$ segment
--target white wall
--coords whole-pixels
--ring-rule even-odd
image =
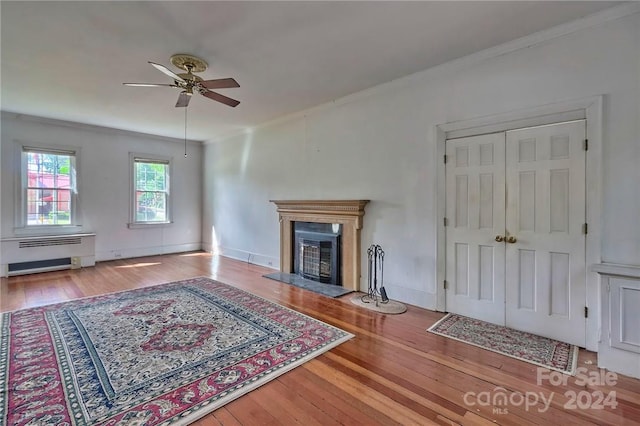
[[[371,199],[364,218],[363,249],[375,242],[385,249],[385,285],[390,298],[435,309],[436,227],[435,125],[604,94],[602,261],[640,266],[640,128],[640,14],[636,13],[509,53],[473,61],[462,61],[415,75],[254,130],[243,135],[205,145],[205,165],[203,235],[204,248],[212,247],[211,228],[215,228],[222,254],[278,266],[279,226],[275,207],[269,199]]]
[[[21,144],[32,146],[70,146],[80,150],[77,160],[80,228],[76,232],[96,232],[96,260],[108,260],[120,257],[131,257],[201,249],[201,236],[202,146],[198,143],[190,143],[188,148],[189,154],[185,160],[183,143],[177,140],[115,130],[20,116],[2,112],[1,166],[1,238],[16,237],[15,220],[15,190],[20,181],[20,154]],[[173,158],[173,171],[170,182],[174,223],[142,229],[128,229],[130,202],[130,152],[153,154]]]

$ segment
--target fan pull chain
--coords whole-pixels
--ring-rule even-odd
[[[186,107],[184,109],[185,113],[185,117],[184,124],[185,122],[184,129],[184,157],[187,158],[187,109]]]

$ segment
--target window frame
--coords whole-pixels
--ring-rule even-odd
[[[76,147],[43,145],[22,143],[18,142],[18,147],[16,154],[19,158],[20,170],[20,176],[19,183],[17,187],[17,201],[15,205],[15,228],[14,230],[16,234],[29,234],[68,233],[77,232],[79,225],[79,206],[78,187],[79,163],[80,149]],[[28,181],[28,158],[27,154],[31,152],[54,155],[64,155],[70,157],[69,219],[69,223],[61,224],[29,224],[28,215],[28,192],[29,188]]]
[[[161,156],[153,154],[134,153],[130,153],[129,157],[130,163],[130,198],[129,219],[128,228],[141,228],[163,226],[173,223],[172,216],[171,180],[173,168],[173,161],[172,157]],[[140,221],[137,219],[136,186],[136,163],[149,163],[162,164],[167,166],[165,176],[166,188],[164,192],[166,194],[165,209],[165,221]]]

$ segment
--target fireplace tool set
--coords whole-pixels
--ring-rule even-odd
[[[383,276],[384,252],[381,247],[381,246],[373,244],[367,249],[368,259],[368,293],[362,296],[362,301],[365,303],[375,303],[377,307],[379,303],[388,303],[389,299],[384,288]],[[378,275],[380,281],[378,282]]]

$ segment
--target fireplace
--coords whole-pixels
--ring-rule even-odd
[[[294,222],[294,238],[293,249],[294,273],[306,278],[326,284],[341,285],[341,260],[340,256],[341,230],[341,224],[331,224],[304,222]]]
[[[340,230],[337,246],[338,253],[332,257],[340,262],[337,271],[329,264],[321,262],[317,264],[319,273],[323,268],[329,268],[339,276],[338,285],[356,291],[360,290],[360,276],[362,257],[360,239],[360,231],[362,227],[365,206],[370,200],[271,200],[277,207],[280,223],[280,272],[285,273],[296,273],[296,263],[299,271],[300,255],[300,248],[297,240],[295,227],[298,222],[310,223],[327,227],[334,234],[339,233],[332,228],[339,226]],[[318,244],[316,248],[303,248],[303,261],[305,250],[309,255],[316,249],[318,256],[322,254],[322,244]]]

